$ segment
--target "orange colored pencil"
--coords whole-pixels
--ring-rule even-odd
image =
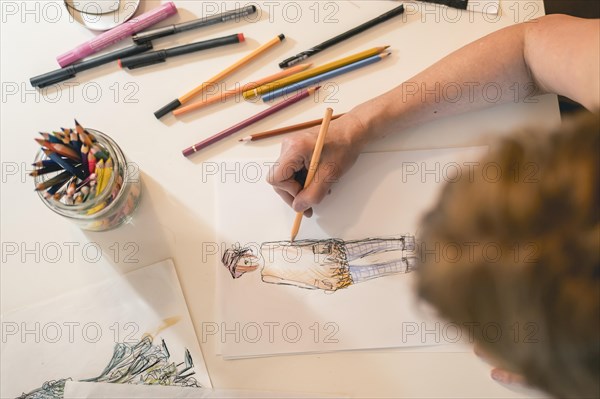
[[[206,87],[217,83],[227,76],[253,60],[265,52],[272,47],[282,42],[286,38],[282,33],[268,42],[264,44],[232,65],[210,79],[201,84],[182,96],[174,100],[157,111],[154,114],[157,119],[161,118],[192,99],[204,91]]]
[[[267,131],[250,135],[238,140],[238,141],[242,142],[255,141],[275,136],[308,128],[320,125],[323,121],[323,119],[317,119],[301,123]],[[331,120],[334,120],[344,115],[344,113],[332,116]]]
[[[209,98],[174,110],[173,113],[176,116],[182,115],[187,113],[221,101],[224,101],[229,98],[243,92],[277,80],[308,69],[312,64],[300,64],[260,79],[255,82],[250,82],[235,89],[229,90],[215,96]]]
[[[333,111],[331,108],[327,108],[322,122],[310,163],[304,185],[304,189],[308,188],[313,179],[319,164],[322,151],[324,144],[325,138],[327,134]],[[304,212],[297,212],[291,232],[291,242],[294,241],[298,233],[303,218]]]
[[[89,147],[93,146],[92,145],[92,141],[91,139],[85,131],[85,129],[79,124],[77,120],[75,120],[76,130],[81,142],[85,144]]]
[[[69,146],[62,144],[55,143],[51,143],[42,139],[36,138],[35,140],[37,143],[53,152],[58,154],[76,161],[81,161],[81,155],[79,154]]]

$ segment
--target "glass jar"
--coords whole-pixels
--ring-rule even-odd
[[[108,180],[99,194],[80,203],[68,203],[64,198],[53,195],[47,195],[45,190],[37,191],[41,199],[52,211],[73,221],[82,229],[93,231],[106,231],[117,227],[131,220],[133,213],[137,207],[141,196],[141,185],[139,171],[136,165],[129,163],[119,146],[108,136],[96,130],[85,128],[94,138],[93,148],[100,151],[112,161],[112,173],[108,176]],[[41,183],[52,177],[52,173],[35,177],[35,185]],[[36,162],[49,159],[42,150],[36,156]],[[77,187],[78,192],[81,187]]]

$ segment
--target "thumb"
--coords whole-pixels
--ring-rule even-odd
[[[292,204],[292,208],[297,212],[303,212],[320,203],[323,199],[330,191],[331,183],[318,179],[314,179],[312,183],[306,188],[300,191],[296,196]]]

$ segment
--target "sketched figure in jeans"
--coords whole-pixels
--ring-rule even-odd
[[[416,261],[414,254],[414,236],[403,236],[394,238],[375,238],[347,241],[336,239],[287,241],[266,242],[260,246],[260,256],[256,256],[250,248],[233,247],[226,250],[222,257],[222,262],[235,280],[244,274],[261,268],[262,281],[274,284],[291,285],[308,289],[319,289],[330,292],[372,279],[400,273],[407,273],[415,269]]]

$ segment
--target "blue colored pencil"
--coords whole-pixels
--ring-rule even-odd
[[[304,80],[285,87],[280,88],[266,94],[261,98],[265,103],[276,98],[310,86],[326,80],[340,75],[363,67],[377,62],[390,55],[390,52],[385,52],[353,63]]]
[[[79,167],[74,166],[66,162],[56,154],[50,151],[46,150],[43,152],[51,159],[71,174],[78,177],[80,179],[85,180],[86,176]]]

